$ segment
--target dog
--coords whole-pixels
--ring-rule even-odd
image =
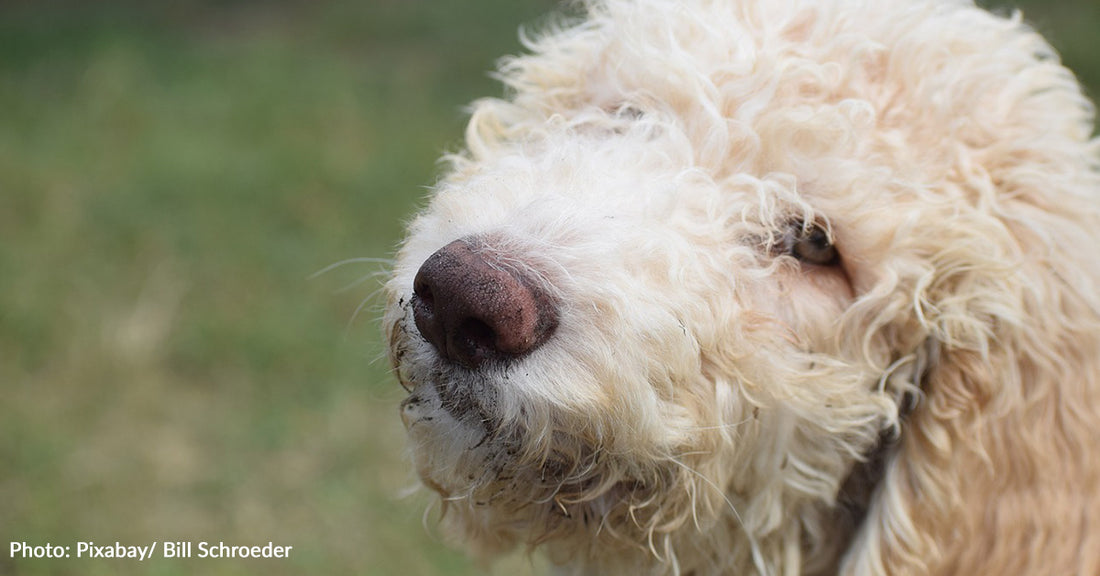
[[[583,575],[1099,575],[1100,560],[1100,142],[1091,139],[1094,109],[1052,48],[1017,15],[994,15],[965,0],[588,0],[579,19],[556,21],[526,43],[526,53],[499,64],[507,95],[474,103],[462,150],[452,155],[424,210],[411,221],[387,282],[383,328],[395,376],[408,392],[400,408],[416,474],[442,501],[442,530],[481,559],[520,547],[544,552],[555,573]]]

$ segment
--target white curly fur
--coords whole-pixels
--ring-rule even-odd
[[[445,502],[444,527],[476,553],[487,557],[520,544],[544,549],[565,574],[899,574],[1100,574],[1100,143],[1091,140],[1093,109],[1049,45],[1016,17],[999,18],[963,0],[590,0],[583,20],[557,25],[526,44],[531,53],[503,61],[500,73],[510,96],[476,102],[463,150],[412,224],[394,266],[384,323],[396,372],[411,394],[402,409],[418,474]],[[449,364],[416,332],[410,304],[414,274],[430,254],[458,238],[472,239],[493,261],[536,279],[560,307],[560,324],[548,342],[516,362],[473,370]],[[840,254],[840,265],[813,265],[789,255],[791,240],[815,225],[825,228]],[[459,394],[476,409],[448,405]]]

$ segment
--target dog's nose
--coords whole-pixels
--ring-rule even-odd
[[[545,342],[558,324],[558,310],[544,290],[523,273],[502,266],[487,255],[482,254],[466,240],[456,240],[431,255],[421,266],[414,280],[413,314],[416,327],[423,337],[434,346],[442,357],[474,369],[489,360],[505,361],[525,355]]]

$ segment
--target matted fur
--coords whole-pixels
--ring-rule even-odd
[[[996,17],[963,0],[591,0],[582,20],[553,27],[527,43],[530,54],[503,61],[500,73],[510,96],[476,102],[465,142],[423,212],[412,222],[393,271],[384,323],[396,372],[410,393],[402,411],[418,475],[443,498],[445,531],[483,557],[521,545],[539,547],[565,574],[853,574],[1100,574],[1100,144],[1091,140],[1093,109],[1049,45],[1017,18]],[[411,313],[412,279],[429,254],[464,237],[498,264],[535,279],[559,306],[560,322],[550,340],[526,357],[473,370],[445,362],[417,332]],[[802,263],[788,252],[794,239],[814,225],[825,228],[840,254],[840,265]]]

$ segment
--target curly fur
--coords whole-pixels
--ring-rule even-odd
[[[531,53],[502,61],[500,73],[510,96],[475,103],[463,151],[453,156],[426,209],[411,223],[390,280],[384,324],[396,373],[410,393],[402,408],[417,472],[445,503],[444,528],[478,555],[490,556],[519,544],[543,549],[564,574],[1073,574],[1100,575],[1100,143],[1091,140],[1093,108],[1049,45],[1016,17],[1000,18],[961,0],[590,0],[583,20],[559,24],[526,43]],[[473,370],[444,362],[414,328],[410,303],[413,275],[430,254],[457,238],[472,238],[494,261],[535,278],[560,306],[560,324],[548,343],[514,363]],[[840,253],[839,266],[803,263],[789,253],[792,239],[811,226],[822,226]]]

